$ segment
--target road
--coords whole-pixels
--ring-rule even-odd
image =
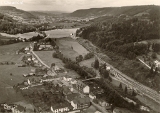
[[[49,69],[50,69],[50,66],[49,66],[42,61],[39,57],[33,50],[32,48],[30,51],[37,59],[40,63]],[[57,75],[56,72],[54,72],[52,71],[54,75]],[[30,45],[31,47],[31,44]]]
[[[79,41],[76,42],[78,42],[83,46],[89,51],[94,53],[94,54],[101,62],[106,63],[106,65],[110,67],[112,72],[114,73],[112,74],[116,75],[115,77],[123,83],[127,85],[132,87],[133,88],[137,91],[138,91],[142,94],[148,97],[156,102],[160,104],[160,94],[159,94],[154,90],[134,80],[121,72],[117,69],[115,68],[104,60],[104,55],[103,58],[95,51],[93,51],[93,49],[84,45],[84,44]]]

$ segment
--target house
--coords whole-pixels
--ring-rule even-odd
[[[68,82],[72,80],[72,78],[70,77],[63,77],[63,81],[64,80]]]
[[[90,102],[90,98],[88,97],[78,97],[80,98],[76,98],[72,101],[71,102],[72,107],[73,105],[73,110],[81,109],[88,108],[89,107],[91,103]]]
[[[72,94],[72,93],[69,87],[67,86],[63,86],[63,94],[66,95]]]
[[[90,87],[82,82],[78,80],[76,80],[78,81],[73,84],[73,88],[75,88],[77,90],[86,94],[89,94],[90,90]]]
[[[144,111],[148,111],[149,112],[150,111],[148,107],[142,106],[140,106],[140,110]]]
[[[27,47],[26,46],[25,51],[29,51],[29,47]]]
[[[1,111],[2,109],[5,113],[6,110],[6,112],[19,113],[24,113],[25,109],[25,108],[19,105],[11,104],[1,104]]]
[[[92,92],[90,93],[89,94],[90,99],[93,99],[91,100],[96,99],[96,97]]]
[[[46,74],[45,70],[44,70],[40,68],[36,68],[35,71],[35,75],[42,76]]]
[[[160,67],[160,62],[157,60],[154,61],[155,67]]]
[[[65,96],[67,97],[65,97],[68,102],[71,103],[75,98],[79,98],[81,96],[77,93],[74,93],[70,94]]]
[[[62,103],[60,103],[54,104],[56,103],[52,104],[51,105],[51,111],[54,113],[61,113],[70,111],[74,108],[69,104],[71,103],[69,103],[66,101]]]

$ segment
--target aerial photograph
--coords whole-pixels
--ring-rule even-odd
[[[0,113],[160,113],[160,0],[0,0]]]

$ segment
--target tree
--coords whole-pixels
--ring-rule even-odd
[[[152,58],[155,59],[157,58],[157,54],[155,53],[156,52],[152,53]]]
[[[76,61],[79,62],[81,62],[83,60],[83,56],[81,55],[80,55],[76,57]]]
[[[109,72],[108,71],[104,69],[104,73],[103,74],[104,78],[108,78],[109,76]]]
[[[51,67],[55,66],[55,63],[53,63],[52,62]]]
[[[128,90],[126,86],[125,88],[125,91],[124,91],[126,95],[128,92]]]
[[[99,63],[98,59],[95,59],[94,66],[95,69],[98,69],[99,67]]]
[[[136,96],[136,93],[133,89],[132,94],[132,96]]]
[[[122,89],[122,84],[120,82],[119,88]]]
[[[150,70],[150,74],[153,74],[153,65],[152,65]]]
[[[158,67],[156,67],[154,73],[155,76],[158,72]]]

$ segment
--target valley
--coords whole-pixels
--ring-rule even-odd
[[[71,13],[59,11],[25,11],[9,6],[0,6],[0,90],[1,95],[0,98],[0,112],[17,110],[18,108],[11,105],[22,106],[21,112],[69,112],[97,113],[95,112],[108,113],[159,113],[160,98],[160,78],[159,74],[160,44],[159,24],[160,20],[159,6],[151,5],[133,6],[114,7],[94,8],[77,10]],[[13,109],[5,109],[6,104]]]

